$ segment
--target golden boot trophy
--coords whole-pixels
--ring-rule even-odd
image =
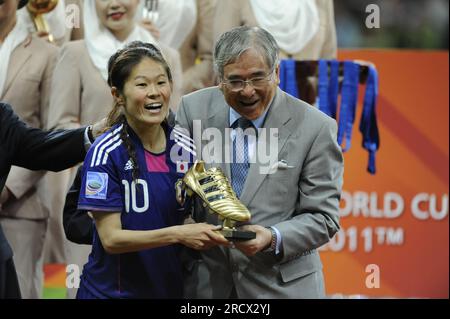
[[[203,202],[203,206],[209,208],[210,212],[217,214],[220,220],[223,220],[223,227],[220,231],[229,241],[237,241],[248,240],[256,238],[256,233],[248,231],[242,231],[235,228],[236,222],[246,222],[250,220],[251,215],[247,208],[240,202],[232,188],[227,178],[220,169],[215,167],[205,170],[204,161],[196,161],[194,165],[190,168],[184,177],[178,181],[176,185],[178,199],[180,197],[179,192],[184,190],[189,197],[195,194],[200,197]]]
[[[44,32],[48,34],[48,38],[49,42],[54,43],[54,39],[50,31],[51,31],[49,27],[47,22],[43,16],[43,14],[47,13],[51,11],[55,8],[58,3],[58,0],[29,0],[27,5],[27,9],[29,12],[36,28],[37,32]]]

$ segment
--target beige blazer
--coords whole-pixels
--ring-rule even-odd
[[[319,30],[310,42],[299,52],[291,56],[281,50],[280,54],[281,59],[289,57],[299,60],[304,60],[331,59],[337,57],[337,42],[334,12],[333,0],[316,0],[319,12],[320,24]],[[235,27],[243,25],[250,26],[258,26],[258,25],[249,0],[232,1],[226,0],[217,0],[216,12],[214,22],[214,39],[217,40],[221,34]]]
[[[17,114],[29,125],[38,128],[45,128],[47,119],[50,94],[51,77],[55,66],[58,49],[54,46],[41,39],[29,36],[25,41],[12,52],[6,82],[4,94],[0,98],[4,102],[10,103]],[[44,171],[32,171],[13,166],[6,182],[6,186],[13,194],[16,200],[12,199],[0,210],[0,215],[18,218],[37,219],[43,219],[48,217],[48,212],[43,206],[44,196],[40,196],[37,191],[44,175]]]
[[[100,72],[93,64],[88,53],[84,40],[80,40],[67,43],[62,47],[54,73],[52,85],[52,90],[48,123],[48,128],[75,128],[98,121],[107,116],[112,109],[113,101],[109,87],[106,82],[102,77]],[[182,75],[178,52],[170,48],[164,47],[163,50],[172,71],[174,84],[174,88],[171,99],[171,107],[175,108],[181,97],[181,79]]]
[[[213,22],[215,11],[216,0],[197,0],[197,23],[182,45],[179,50],[180,54],[183,71],[183,92],[188,93],[203,88],[208,87],[213,85],[213,70],[212,61],[213,39]]]
[[[251,212],[251,223],[267,227],[272,225],[278,229],[282,237],[281,246],[282,253],[276,257],[273,252],[260,252],[250,258],[236,249],[217,247],[197,253],[197,258],[186,260],[185,287],[186,298],[229,298],[233,283],[239,298],[319,298],[325,295],[321,261],[316,249],[329,241],[339,229],[339,218],[338,211],[343,175],[343,159],[340,147],[337,143],[337,125],[335,121],[313,107],[285,93],[278,88],[262,127],[268,129],[277,129],[278,148],[274,150],[278,161],[284,160],[285,165],[271,174],[265,174],[260,163],[251,163],[240,200]],[[176,118],[177,123],[188,130],[192,135],[194,128],[193,120],[201,120],[201,133],[207,128],[216,128],[221,132],[222,140],[228,139],[224,129],[229,127],[229,108],[221,91],[216,86],[198,91],[183,97]],[[211,215],[197,200],[192,217],[198,222],[205,221],[212,224],[221,224],[216,215]],[[210,141],[198,136],[193,136],[197,146],[201,145],[201,149],[197,148],[197,154],[211,154]],[[221,161],[213,166],[219,166],[230,178],[230,165]],[[223,157],[226,149],[223,145],[220,153]]]

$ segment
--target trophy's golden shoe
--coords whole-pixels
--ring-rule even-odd
[[[183,184],[182,187],[185,187],[188,195],[191,196],[195,192],[203,201],[206,206],[213,212],[218,214],[220,219],[224,220],[223,228],[233,228],[236,221],[245,222],[250,220],[251,215],[247,208],[240,202],[232,188],[227,178],[220,169],[215,167],[205,170],[204,161],[197,161],[188,171],[182,180]]]

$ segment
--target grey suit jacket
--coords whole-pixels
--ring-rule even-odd
[[[267,227],[275,226],[282,235],[281,252],[277,257],[273,252],[260,252],[249,258],[236,249],[217,247],[197,254],[196,258],[189,258],[186,262],[186,277],[185,293],[187,298],[228,298],[234,284],[238,298],[319,298],[324,296],[324,287],[321,261],[316,249],[329,241],[339,229],[338,209],[343,177],[343,160],[340,147],[336,141],[337,126],[335,121],[313,107],[277,89],[263,125],[264,128],[278,128],[278,160],[285,160],[288,164],[271,174],[260,173],[261,164],[252,163],[240,198],[252,214],[251,223]],[[193,133],[193,120],[201,120],[201,129],[215,126],[227,138],[224,133],[229,124],[229,108],[224,99],[223,95],[217,87],[202,90],[183,97],[177,115],[177,123]],[[195,204],[193,216],[196,221],[204,221],[215,224],[221,224],[215,216],[206,212],[199,203]],[[212,165],[221,167],[228,176],[230,171],[229,164],[216,164]],[[201,141],[194,135],[197,145],[203,147],[211,141]],[[197,154],[202,151],[197,148]]]

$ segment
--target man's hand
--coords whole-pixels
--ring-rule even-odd
[[[261,251],[266,249],[270,246],[272,238],[272,234],[270,230],[266,228],[259,225],[246,225],[238,228],[239,230],[252,231],[256,233],[256,238],[251,240],[245,241],[234,242],[234,246],[248,256],[252,256]]]

